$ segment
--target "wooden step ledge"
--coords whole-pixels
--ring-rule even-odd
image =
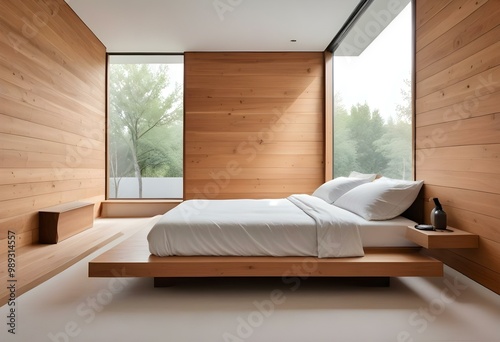
[[[61,272],[85,257],[114,240],[125,235],[122,231],[127,229],[127,225],[133,225],[134,233],[139,225],[151,219],[146,219],[126,220],[132,223],[119,224],[125,220],[116,220],[96,219],[93,227],[56,244],[47,245],[45,244],[38,244],[30,245],[19,248],[15,251],[16,257],[15,277],[16,283],[16,298]],[[6,285],[9,279],[8,268],[8,260],[6,252],[0,255],[0,284],[2,284],[0,291],[0,306],[7,304],[9,297],[9,293]]]

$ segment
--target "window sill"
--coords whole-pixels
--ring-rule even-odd
[[[162,215],[182,202],[182,200],[150,200],[146,199],[144,200],[137,199],[133,200],[107,200],[102,202],[102,206],[101,217],[104,218],[150,217],[158,215]]]

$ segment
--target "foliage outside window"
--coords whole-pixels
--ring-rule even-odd
[[[352,27],[346,36],[334,51],[334,105],[333,172],[335,177],[348,175],[353,170],[366,173],[377,173],[391,178],[406,179],[413,179],[412,136],[412,93],[411,89],[412,57],[412,5],[407,2],[399,8],[388,7],[387,0],[375,0]]]
[[[182,85],[183,65],[182,56],[110,56],[108,68],[109,78],[108,145],[108,198],[182,198],[183,152],[183,89]]]

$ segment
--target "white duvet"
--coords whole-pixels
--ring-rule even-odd
[[[253,200],[249,199],[231,200],[189,200],[182,203],[162,216],[148,234],[149,251],[153,254],[159,256],[294,256],[343,257],[364,256],[358,225],[351,219],[352,215],[344,210],[331,205],[319,198],[308,195],[293,195],[284,199]]]

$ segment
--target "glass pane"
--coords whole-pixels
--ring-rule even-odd
[[[412,69],[412,6],[408,1],[399,8],[390,7],[391,2],[386,0],[376,0],[354,25],[334,53],[334,140],[333,172],[335,177],[346,176],[352,171],[380,174],[392,178],[413,179],[412,150],[412,93],[411,89]]]
[[[108,198],[183,198],[183,56],[110,56],[108,69],[109,73],[108,149],[108,173],[109,177]]]

